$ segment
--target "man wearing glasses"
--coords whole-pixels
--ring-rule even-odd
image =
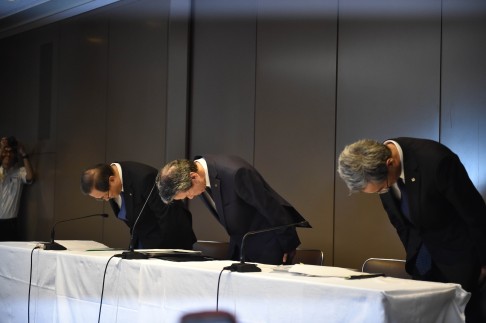
[[[171,249],[191,249],[196,238],[192,228],[192,214],[187,210],[182,202],[171,205],[165,205],[158,195],[155,186],[157,170],[150,166],[136,162],[127,161],[110,164],[98,164],[83,171],[81,178],[81,189],[83,193],[101,201],[109,202],[115,215],[121,220],[125,222],[130,229],[130,233],[133,237],[134,248],[139,249],[166,248]]]
[[[406,270],[414,279],[457,283],[473,294],[466,308],[466,321],[471,322],[486,322],[485,296],[480,290],[485,288],[486,270],[486,204],[470,179],[463,165],[456,154],[440,143],[431,140],[411,138],[397,138],[380,143],[373,140],[360,140],[345,147],[339,157],[338,173],[351,192],[378,193],[390,221],[397,231],[406,251]]]

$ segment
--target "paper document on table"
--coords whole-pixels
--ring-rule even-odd
[[[289,270],[289,272],[294,273],[302,274],[311,276],[330,277],[341,277],[345,278],[350,276],[362,274],[366,275],[366,273],[361,273],[354,270],[339,267],[321,266],[309,265],[301,264],[297,264],[292,266]]]
[[[63,246],[68,250],[75,251],[85,251],[91,249],[95,249],[108,248],[107,246],[101,243],[95,241],[89,240],[56,240],[54,241]]]
[[[160,256],[165,255],[196,255],[201,254],[201,251],[194,250],[178,249],[138,249],[134,251],[140,252],[152,257]]]

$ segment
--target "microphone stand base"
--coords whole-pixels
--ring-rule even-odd
[[[261,269],[254,264],[246,263],[233,263],[229,268],[230,271],[235,272],[233,271],[240,272],[261,272]]]
[[[149,257],[147,254],[134,251],[124,251],[123,253],[122,251],[121,258],[124,259],[149,259]]]
[[[54,242],[46,243],[45,242],[43,249],[46,250],[68,250],[65,247],[53,241]]]

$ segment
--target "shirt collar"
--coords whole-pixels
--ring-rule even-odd
[[[207,163],[204,158],[199,158],[201,159],[196,159],[195,162],[199,163],[203,168],[205,172],[206,187],[210,188],[211,187],[210,185],[209,174],[208,170]]]
[[[403,152],[400,146],[396,141],[392,140],[386,140],[384,143],[385,145],[389,143],[391,143],[395,145],[399,154],[401,166],[401,170],[400,179],[401,177],[404,183],[405,183],[404,169]]]
[[[122,185],[121,192],[124,192],[123,183],[123,178],[122,169],[119,163],[111,163],[110,166],[114,166],[117,168],[120,179],[120,181]],[[120,194],[114,198],[117,204],[121,207],[121,196]]]

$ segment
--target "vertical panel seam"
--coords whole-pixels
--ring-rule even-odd
[[[443,84],[442,80],[443,74],[442,76],[443,66],[443,0],[441,0],[440,15],[440,33],[439,56],[439,99],[438,97],[439,105],[439,112],[438,110],[439,116],[439,142],[442,142],[442,90]]]
[[[257,114],[257,84],[258,80],[257,76],[258,70],[258,28],[259,6],[259,2],[258,0],[254,2],[255,4],[255,50],[254,48],[255,53],[254,84],[254,92],[253,123],[253,155],[252,153],[253,164],[255,167],[256,159],[256,136],[257,126],[256,122]]]
[[[336,249],[335,245],[336,229],[336,187],[337,179],[336,172],[337,149],[337,137],[338,115],[338,80],[339,46],[339,19],[340,15],[339,6],[339,0],[337,0],[336,25],[336,52],[335,65],[336,63],[335,72],[335,111],[334,118],[335,116],[334,127],[334,156],[335,156],[333,164],[333,176],[334,180],[333,187],[333,192],[334,196],[333,201],[333,213],[332,220],[333,218],[332,231],[332,261],[331,265],[334,265],[335,261],[335,257]]]
[[[195,26],[194,18],[195,19],[195,0],[190,0],[190,4],[187,30],[188,30],[187,41],[187,57],[186,86],[186,109],[185,136],[186,134],[185,143],[185,158],[190,159],[191,145],[191,140],[192,114],[192,106],[193,102],[192,98],[193,72],[193,60],[194,55],[193,51]]]

